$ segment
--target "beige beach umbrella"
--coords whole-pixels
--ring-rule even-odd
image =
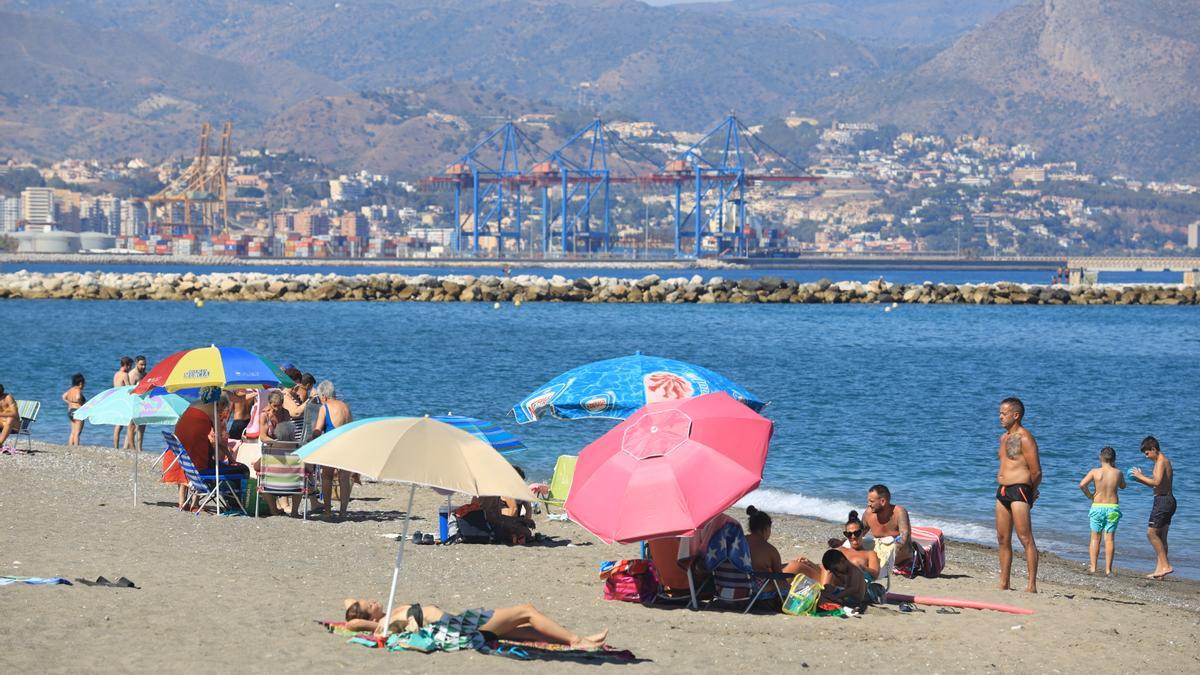
[[[416,486],[435,488],[476,496],[498,496],[525,500],[530,498],[529,489],[508,461],[488,443],[467,432],[435,419],[423,417],[385,417],[359,420],[343,425],[300,448],[296,454],[306,462],[356,472],[377,479],[407,483],[411,486],[400,544],[393,573],[385,619],[390,618],[400,566],[402,562]]]

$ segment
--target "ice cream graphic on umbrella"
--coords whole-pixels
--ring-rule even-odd
[[[766,403],[724,376],[695,364],[637,353],[633,355],[589,363],[566,372],[541,386],[514,407],[513,412],[518,423],[530,423],[546,415],[566,419],[594,418],[611,419],[624,419],[647,403],[683,400],[722,390],[754,410],[760,410]]]

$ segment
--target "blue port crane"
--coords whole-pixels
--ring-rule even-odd
[[[532,168],[531,176],[541,189],[542,205],[542,252],[546,257],[551,254],[554,227],[557,222],[559,233],[559,253],[565,255],[580,252],[609,252],[611,243],[610,222],[610,175],[607,158],[606,131],[601,120],[598,118],[568,138],[565,142]],[[593,227],[593,219],[598,220],[598,227]]]
[[[445,175],[428,178],[425,182],[433,186],[452,184],[454,192],[454,220],[453,247],[457,256],[463,254],[464,240],[469,234],[469,249],[472,256],[479,256],[481,236],[495,236],[498,256],[505,256],[506,243],[512,243],[514,252],[520,253],[522,230],[521,177],[521,155],[532,156],[528,149],[533,142],[510,121],[495,129],[446,169]],[[463,205],[464,191],[469,191],[470,205]],[[464,218],[464,206],[470,209]]]
[[[760,149],[769,149],[786,163],[799,167],[758,138],[732,114],[667,163],[663,172],[643,179],[653,183],[672,183],[675,189],[674,202],[674,257],[701,257],[703,238],[709,236],[715,241],[717,254],[728,251],[737,256],[746,256],[746,189],[760,182],[809,182],[817,180],[815,176],[799,175],[751,174],[747,172],[746,153],[756,158]],[[694,195],[692,211],[686,213],[682,210],[685,185]],[[684,239],[690,239],[691,251],[685,254]],[[727,207],[732,207],[733,214],[727,216]]]

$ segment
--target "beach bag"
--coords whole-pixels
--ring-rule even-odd
[[[653,563],[645,559],[634,559],[630,560],[606,561],[600,563],[600,578],[605,581],[604,592],[604,599],[628,602],[649,603],[653,601],[659,585],[659,580]]]
[[[809,616],[815,614],[823,588],[821,584],[802,574],[797,574],[794,578],[787,597],[782,606],[783,613],[794,616]]]
[[[945,564],[945,550],[944,539],[940,530],[936,528],[926,527],[913,527],[910,532],[912,553],[910,560],[896,567],[895,572],[903,576],[910,578],[921,576],[932,578],[939,576]]]
[[[916,549],[916,554],[913,558],[920,557],[920,566],[919,573],[928,578],[937,578],[945,567],[945,546],[943,534],[940,529],[929,527],[912,527],[911,536]]]
[[[494,533],[482,510],[477,508],[461,516],[456,516],[456,523],[459,540],[463,543],[474,543],[489,544],[494,542]]]

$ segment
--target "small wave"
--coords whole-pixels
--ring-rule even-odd
[[[842,524],[851,509],[862,511],[864,504],[854,504],[844,501],[818,498],[771,488],[761,488],[750,493],[737,502],[736,506],[744,507],[752,504],[763,511],[818,518]],[[910,519],[915,525],[940,529],[946,537],[957,540],[985,544],[995,544],[995,531],[990,525],[923,516],[918,512],[910,512]],[[1045,542],[1052,547],[1059,547],[1058,542]]]

